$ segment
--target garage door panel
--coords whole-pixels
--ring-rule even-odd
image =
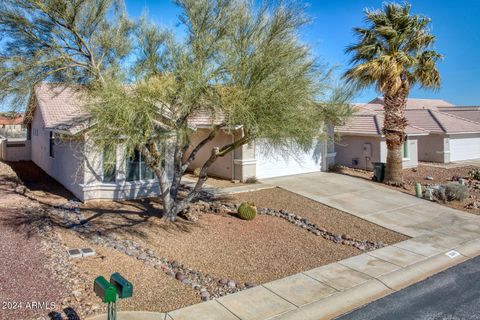
[[[299,152],[296,150],[291,150],[290,154],[284,155],[275,154],[274,152],[265,153],[265,148],[268,144],[265,142],[257,142],[256,157],[256,172],[257,178],[261,179],[305,173],[321,171],[322,160],[321,157],[322,144],[317,144],[315,148],[306,152]]]
[[[458,161],[474,159],[480,159],[480,137],[469,137],[467,138],[450,138],[450,161]]]

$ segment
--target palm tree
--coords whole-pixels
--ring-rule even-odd
[[[429,28],[430,19],[420,15],[410,15],[410,4],[385,3],[381,10],[365,10],[365,19],[367,26],[363,28],[355,28],[354,32],[358,38],[358,42],[347,47],[346,52],[352,54],[351,67],[344,75],[345,79],[361,88],[375,85],[378,92],[383,93],[385,114],[383,130],[388,148],[386,170],[385,183],[395,185],[403,185],[402,170],[402,146],[406,139],[405,129],[408,124],[404,114],[405,107],[411,87],[418,84],[421,88],[438,88],[440,84],[440,76],[435,63],[443,57],[432,49],[435,39]]]

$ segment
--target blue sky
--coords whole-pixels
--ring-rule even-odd
[[[480,105],[480,0],[411,0],[412,12],[426,15],[432,19],[432,31],[437,37],[436,50],[445,56],[438,66],[442,77],[442,84],[439,91],[428,91],[414,88],[409,97],[424,98],[440,98],[458,105]],[[338,67],[338,75],[347,68],[349,59],[344,52],[345,47],[354,41],[352,34],[352,27],[363,25],[363,8],[380,8],[383,1],[365,0],[319,0],[309,2],[308,13],[314,21],[302,31],[303,40],[310,45],[314,54],[330,65]],[[178,10],[169,0],[126,0],[127,10],[131,16],[140,16],[146,8],[150,18],[161,26],[170,28],[180,35],[182,31],[178,24]],[[373,88],[360,92],[355,102],[367,102],[378,95]]]

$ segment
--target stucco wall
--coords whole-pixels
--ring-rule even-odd
[[[232,143],[233,139],[232,135],[224,131],[220,131],[215,138],[204,146],[197,154],[195,159],[189,167],[189,170],[194,170],[197,168],[201,168],[206,161],[210,157],[213,147],[222,147],[228,144]],[[233,175],[232,166],[233,168],[234,153],[231,152],[216,160],[211,166],[208,172],[209,175],[216,177],[227,179],[232,179]],[[185,155],[189,155],[191,150],[207,136],[210,131],[207,129],[198,129],[192,136],[190,146]]]
[[[81,185],[84,181],[83,170],[83,149],[84,145],[82,140],[64,141],[57,139],[54,148],[54,158],[50,157],[49,152],[49,131],[45,130],[41,114],[37,108],[34,114],[32,125],[31,148],[31,155],[32,161],[48,174],[73,193],[78,199],[83,200],[83,193]]]
[[[403,168],[414,168],[418,166],[418,141],[416,136],[412,137],[413,136],[409,136],[407,141],[408,145],[408,157],[405,159],[403,159]],[[383,138],[380,145],[381,151],[380,150],[381,158],[380,156],[381,162],[386,162],[387,154],[388,150],[387,149],[386,140]]]
[[[371,163],[381,161],[380,139],[378,137],[360,136],[349,136],[345,135],[340,137],[340,139],[335,145],[335,163],[344,166],[357,168],[370,170],[373,168]],[[370,143],[372,152],[370,159],[366,159],[363,153],[364,144]],[[353,162],[354,158],[358,160],[358,164],[356,166]]]
[[[6,161],[27,161],[31,160],[31,142],[25,139],[0,139],[0,159]]]
[[[437,135],[431,134],[427,136],[418,136],[418,160],[421,161],[433,162],[446,163],[450,162],[449,147],[449,141],[442,135]]]

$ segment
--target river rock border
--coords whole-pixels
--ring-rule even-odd
[[[89,239],[95,244],[113,248],[122,253],[135,258],[143,262],[163,271],[167,275],[179,281],[185,285],[192,287],[200,296],[202,301],[206,301],[250,288],[256,285],[252,283],[248,283],[241,284],[231,279],[214,277],[213,275],[203,273],[202,271],[193,269],[177,261],[162,257],[157,256],[153,250],[143,247],[137,242],[130,240],[123,240],[113,235],[104,236],[97,233],[89,236]],[[82,232],[78,226],[76,231]]]
[[[336,234],[327,230],[324,228],[313,223],[307,219],[296,214],[285,210],[278,210],[270,208],[259,208],[257,213],[281,218],[315,235],[338,244],[352,246],[362,251],[370,251],[385,247],[387,244],[380,241],[376,242],[365,240],[356,239],[347,234]],[[206,201],[203,199],[189,205],[182,213],[184,216],[191,217],[193,212],[193,218],[196,214],[219,213],[236,214],[238,208],[237,204],[214,200]],[[196,221],[196,218],[191,219]]]

